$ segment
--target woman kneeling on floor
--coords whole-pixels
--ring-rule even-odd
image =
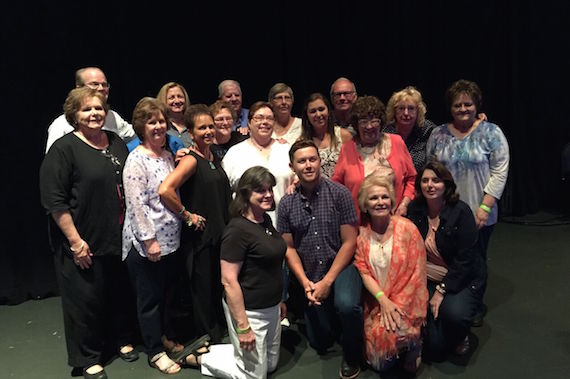
[[[280,318],[280,306],[282,291],[282,264],[286,250],[286,245],[280,234],[275,229],[267,212],[274,209],[273,188],[276,183],[275,177],[264,167],[254,166],[244,172],[237,185],[236,196],[229,209],[233,217],[224,232],[221,249],[221,268],[224,291],[223,307],[228,327],[231,344],[217,345],[210,346],[210,352],[197,357],[196,367],[201,364],[202,374],[222,378],[266,378],[268,372],[274,371],[278,364],[281,333]]]
[[[481,253],[477,250],[476,245],[478,231],[470,207],[460,199],[456,191],[456,185],[450,172],[441,162],[431,161],[418,174],[416,182],[416,199],[410,204],[408,216],[417,226],[425,242],[427,257],[426,271],[427,275],[427,284],[430,296],[426,326],[424,336],[424,357],[435,361],[443,360],[450,351],[462,356],[469,351],[469,340],[468,335],[472,318],[477,308],[479,293],[484,276],[484,264]]]
[[[359,192],[358,199],[364,226],[360,227],[354,264],[360,272],[363,284],[367,290],[363,295],[365,350],[367,362],[375,369],[381,371],[388,370],[397,362],[397,358],[402,354],[403,369],[414,374],[421,363],[421,342],[420,337],[421,327],[425,320],[428,296],[426,286],[426,256],[422,237],[413,223],[402,217],[392,214],[396,205],[393,185],[388,178],[373,174],[366,177]]]

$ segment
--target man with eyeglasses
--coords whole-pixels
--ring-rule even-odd
[[[341,77],[336,79],[331,86],[330,95],[334,110],[333,115],[335,124],[347,129],[351,132],[353,136],[357,133],[350,123],[352,106],[358,97],[354,83],[345,77]]]
[[[218,86],[218,98],[231,104],[239,119],[233,124],[232,130],[237,130],[243,134],[248,134],[248,109],[242,107],[242,91],[239,82],[229,79],[228,79],[221,82]]]
[[[101,93],[107,98],[109,95],[110,86],[103,71],[96,67],[87,67],[76,70],[75,79],[77,89],[84,86],[95,89]],[[114,132],[127,143],[136,135],[131,124],[124,120],[119,114],[110,109],[106,117],[104,125],[102,129]],[[62,114],[52,122],[48,129],[48,134],[45,153],[47,153],[52,144],[58,139],[75,130],[74,126],[70,125],[66,120],[64,115]]]

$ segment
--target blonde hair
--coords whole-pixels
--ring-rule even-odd
[[[162,86],[157,95],[156,98],[166,106],[167,104],[167,94],[169,89],[177,87],[180,88],[184,95],[185,99],[185,110],[191,105],[188,93],[187,92],[184,87],[180,84],[175,82],[168,82]]]
[[[395,121],[396,108],[399,103],[409,98],[416,104],[417,108],[417,115],[416,124],[421,126],[424,123],[427,110],[425,103],[423,102],[421,93],[413,86],[409,86],[399,91],[394,92],[388,102],[386,115],[387,123],[394,123]]]
[[[361,211],[363,215],[366,214],[366,205],[368,194],[371,188],[375,186],[383,187],[388,190],[389,195],[391,202],[391,210],[395,209],[396,203],[394,187],[392,182],[387,177],[372,173],[365,178],[359,191],[358,196],[358,204]]]

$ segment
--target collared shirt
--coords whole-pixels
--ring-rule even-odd
[[[350,192],[343,186],[322,177],[320,182],[316,187],[311,198],[304,196],[299,185],[294,193],[283,197],[279,205],[277,228],[281,233],[288,233],[292,234],[294,245],[302,262],[305,273],[309,279],[314,282],[321,280],[330,268],[342,244],[340,229],[341,225],[355,225],[357,221],[356,213]]]
[[[188,129],[185,126],[184,128],[181,132],[170,122],[168,122],[167,134],[174,136],[180,139],[182,142],[185,148],[186,148],[190,147],[194,145],[194,143]]]
[[[239,128],[248,128],[248,116],[249,110],[245,108],[241,108],[241,110],[238,116],[238,121],[233,125],[232,130],[235,131]]]

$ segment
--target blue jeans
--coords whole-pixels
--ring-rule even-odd
[[[362,287],[361,277],[354,265],[350,263],[337,277],[333,284],[328,298],[319,306],[305,306],[305,319],[308,339],[311,346],[320,353],[324,353],[328,348],[332,346],[339,334],[346,362],[352,365],[359,365],[362,359],[363,343],[363,315],[360,303]]]
[[[470,284],[457,293],[452,294],[448,292],[444,297],[439,309],[438,319],[434,320],[433,314],[431,312],[431,307],[428,306],[427,319],[427,325],[424,331],[424,341],[423,348],[424,352],[431,360],[438,361],[445,359],[447,352],[452,350],[463,340],[470,330],[471,321],[479,303],[479,297],[476,290],[475,292]],[[428,279],[427,285],[429,293],[429,299],[431,299],[435,291],[436,283]]]

